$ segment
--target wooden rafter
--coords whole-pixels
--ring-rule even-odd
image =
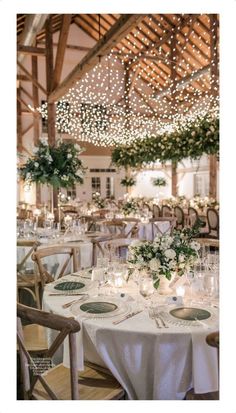
[[[17,63],[19,67],[25,74],[28,78],[30,80],[39,88],[40,88],[46,96],[47,93],[45,89],[39,82],[34,80],[32,76],[24,66],[19,62],[17,62]]]
[[[149,101],[149,100],[148,96],[144,95],[136,88],[134,88],[135,93],[140,97],[151,110],[153,114],[157,116],[157,113],[155,109],[154,109]]]
[[[49,98],[49,102],[54,102],[64,95],[70,87],[72,87],[77,80],[81,79],[82,76],[90,70],[98,63],[101,56],[108,54],[114,44],[115,43],[120,42],[118,41],[127,35],[131,29],[131,27],[144,17],[141,15],[128,15],[124,14],[120,18],[111,28],[100,40],[94,47],[82,60],[72,71],[66,78],[51,94]]]
[[[63,65],[66,48],[66,45],[70,27],[72,15],[70,14],[65,14],[62,19],[62,23],[59,40],[58,45],[56,58],[54,72],[54,84],[53,88],[57,87],[60,81]]]
[[[43,48],[28,46],[20,45],[18,44],[17,48],[17,52],[23,54],[28,55],[41,56],[45,56],[46,51],[45,48]]]
[[[35,124],[31,123],[22,131],[22,136],[26,134],[33,126]]]

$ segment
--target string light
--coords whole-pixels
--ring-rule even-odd
[[[198,73],[199,70],[216,62],[210,60],[210,34],[205,31],[200,35],[199,30],[201,22],[189,19],[188,24],[192,29],[188,37],[189,28],[180,29],[183,17],[175,16],[168,15],[168,20],[159,15],[158,19],[151,16],[145,21],[149,28],[144,35],[141,25],[135,28],[118,44],[111,51],[109,55],[101,58],[99,63],[78,82],[60,101],[56,107],[56,126],[61,128],[77,140],[91,142],[96,145],[109,146],[124,144],[156,134],[173,131],[180,120],[184,123],[210,111],[214,116],[218,116],[219,99],[211,89],[218,89],[218,80],[213,77],[210,70]],[[176,30],[175,54],[174,59],[170,60],[173,35],[157,49],[156,45],[168,32]],[[38,108],[43,117],[47,118],[47,103]],[[204,18],[209,25],[209,17],[204,14]],[[156,37],[155,42],[151,37],[151,32]],[[174,80],[172,73],[173,68],[176,74]],[[197,50],[200,43],[203,49]],[[134,75],[136,79],[132,85]]]

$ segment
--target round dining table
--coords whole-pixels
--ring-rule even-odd
[[[77,333],[78,353],[78,370],[83,370],[85,360],[109,369],[125,390],[129,400],[182,400],[189,388],[194,388],[195,393],[206,393],[218,390],[218,362],[216,349],[209,347],[206,342],[206,337],[210,332],[218,330],[218,304],[208,299],[189,302],[181,302],[179,298],[170,296],[162,296],[156,291],[152,297],[152,306],[156,307],[161,314],[159,321],[150,317],[150,309],[147,305],[147,301],[140,295],[137,284],[131,279],[118,289],[108,285],[98,287],[98,282],[89,280],[89,273],[79,272],[75,275],[69,275],[58,281],[84,280],[88,283],[85,292],[87,296],[57,295],[54,284],[46,285],[43,297],[43,310],[69,317],[73,317],[81,323],[81,331]],[[82,306],[87,301],[94,302],[116,303],[122,312],[109,316],[102,317],[81,312]],[[173,317],[170,312],[174,309],[178,310],[186,306],[202,311],[209,312],[209,319],[188,321]],[[55,363],[63,361],[64,366],[69,367],[69,347],[66,340]],[[52,341],[53,333],[49,329],[48,340]],[[65,309],[64,305],[75,301]]]

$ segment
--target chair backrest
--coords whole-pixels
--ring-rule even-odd
[[[171,206],[170,208],[168,205],[162,205],[161,211],[161,215],[164,217],[169,216],[169,217],[173,215],[172,212]]]
[[[166,232],[167,233],[173,234],[172,233],[176,225],[176,221],[178,219],[175,217],[160,217],[157,219],[153,218],[153,219],[149,221],[152,223],[152,238],[154,239],[157,233],[161,233],[163,236]],[[164,222],[167,221],[169,222],[169,226],[166,230],[162,232],[160,229],[160,226],[157,224],[160,222]]]
[[[219,235],[219,215],[217,211],[213,208],[208,208],[207,211],[207,219],[208,223],[209,233],[212,231],[216,231],[216,234]]]
[[[199,217],[198,213],[196,209],[192,207],[189,207],[188,210],[189,222],[191,227],[192,227],[196,224],[199,219]]]
[[[80,324],[73,318],[68,318],[50,313],[25,306],[21,304],[17,304],[17,337],[23,382],[23,386],[25,399],[37,399],[37,393],[35,386],[38,379],[52,400],[58,400],[57,395],[52,390],[44,379],[36,363],[27,350],[24,342],[24,338],[22,326],[22,320],[32,324],[37,324],[60,332],[57,336],[44,356],[44,358],[50,360],[56,351],[68,335],[69,337],[70,361],[70,373],[71,395],[72,400],[79,400],[78,388],[77,367],[77,356],[78,352],[77,345],[76,334],[80,329]],[[34,375],[30,374],[30,369],[34,371]]]
[[[153,217],[154,219],[157,218],[161,216],[161,210],[159,206],[155,204],[153,206]]]
[[[112,258],[114,255],[120,258],[125,258],[123,259],[127,260],[128,248],[130,244],[134,241],[134,238],[118,238],[120,239],[116,239],[108,241],[105,243],[104,244],[104,251],[107,251],[108,253],[109,259],[112,260]],[[136,239],[137,241],[139,240],[137,239]]]
[[[17,263],[17,271],[19,272],[23,271],[27,260],[31,257],[32,253],[35,252],[40,244],[38,241],[19,240],[17,240],[17,247],[22,247],[29,248],[28,250],[19,263]]]
[[[220,346],[219,331],[214,331],[216,332],[209,333],[206,337],[206,341],[208,345],[217,349],[218,366],[219,368],[219,348]]]
[[[143,208],[145,208],[149,210],[150,212],[151,210],[151,208],[149,204],[145,202],[143,204]]]
[[[177,220],[177,226],[181,226],[183,229],[184,225],[184,213],[181,207],[177,206],[175,206],[174,209],[174,215],[176,216]]]
[[[74,272],[78,271],[79,265],[79,249],[75,247],[59,246],[50,246],[52,247],[43,248],[38,250],[32,254],[32,258],[37,264],[41,280],[42,286],[46,283],[54,281],[55,278],[59,278],[66,274],[68,270],[69,266],[72,262],[72,271]],[[50,265],[52,271],[48,271],[49,265],[43,261],[45,258],[54,257],[56,262],[56,256],[60,256],[64,255],[64,263],[62,263],[59,273],[58,272],[59,263],[53,263],[53,265]],[[61,257],[61,258],[63,262],[63,257]]]
[[[125,233],[126,223],[121,220],[117,220],[113,219],[115,220],[106,221],[102,222],[102,224],[105,230],[107,230],[108,233],[115,235],[121,235],[125,236]]]

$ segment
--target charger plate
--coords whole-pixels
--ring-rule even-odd
[[[85,292],[93,286],[91,280],[83,278],[70,276],[67,276],[63,277],[59,278],[61,279],[55,281],[51,283],[46,285],[46,290],[52,292],[52,293],[69,294],[83,293]]]
[[[114,317],[118,315],[122,315],[128,313],[130,310],[130,306],[125,302],[116,298],[111,298],[108,296],[95,296],[88,299],[82,303],[76,302],[70,307],[70,311],[71,311],[73,315],[77,316],[79,315],[86,318],[105,318]]]
[[[195,306],[193,307],[173,307],[169,310],[163,309],[159,311],[160,314],[166,322],[178,327],[203,327],[207,328],[218,325],[218,309],[211,307],[206,307],[204,308]]]

